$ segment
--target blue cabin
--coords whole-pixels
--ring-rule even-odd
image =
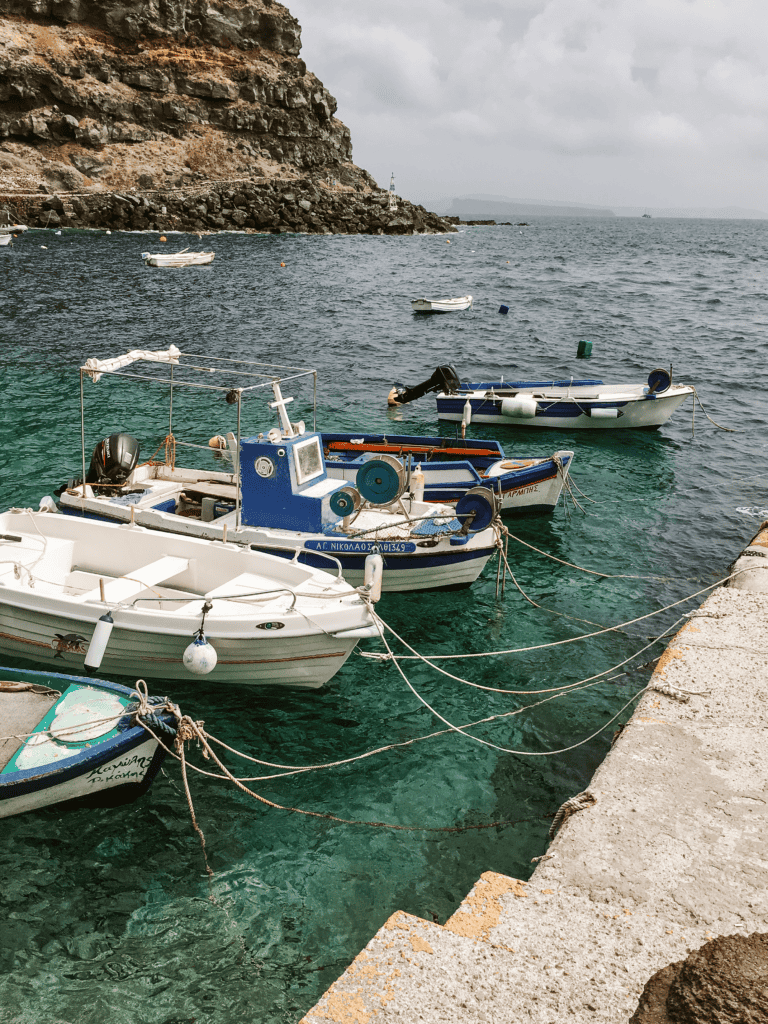
[[[344,481],[330,480],[327,475],[320,434],[308,433],[290,438],[282,437],[275,442],[261,436],[242,439],[240,450],[241,498],[241,520],[244,526],[264,527],[323,534],[337,524],[342,518],[331,510],[330,497],[344,486]]]

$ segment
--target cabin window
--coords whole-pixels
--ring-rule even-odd
[[[324,466],[322,453],[319,438],[315,436],[294,445],[293,449],[297,483],[301,485],[323,474]]]

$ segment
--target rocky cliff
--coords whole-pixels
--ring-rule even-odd
[[[382,233],[451,230],[440,218],[399,199],[396,212],[368,173],[353,163],[350,132],[335,116],[336,101],[300,59],[300,25],[283,5],[265,0],[0,0],[0,201],[13,217],[34,224],[203,230],[237,227],[262,230],[359,231]]]

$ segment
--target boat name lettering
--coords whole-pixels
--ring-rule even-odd
[[[115,763],[111,763],[91,771],[86,777],[86,781],[91,785],[104,782],[132,778],[142,778],[151,763],[152,757],[135,755]]]
[[[307,541],[305,545],[307,549],[327,552],[350,553],[370,553],[376,544],[382,554],[396,554],[413,553],[416,549],[415,543],[406,542],[387,542],[343,540],[324,540],[320,541]]]

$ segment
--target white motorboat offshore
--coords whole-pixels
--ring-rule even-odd
[[[0,667],[0,719],[4,735],[0,738],[0,818],[71,801],[96,806],[114,806],[134,800],[147,790],[161,767],[167,751],[136,719],[138,693],[116,683],[62,674]],[[152,731],[173,731],[176,719],[163,708],[166,698],[149,698]]]
[[[330,679],[346,661],[360,637],[378,635],[366,600],[344,580],[316,568],[232,544],[158,532],[154,530],[41,511],[11,510],[0,515],[0,651],[12,656],[120,675],[140,674],[146,678],[188,678],[190,672],[221,682],[268,683],[316,687]]]
[[[422,298],[411,300],[412,311],[420,313],[444,313],[464,310],[472,307],[473,303],[473,298],[470,294],[457,298],[435,299]]]
[[[600,379],[581,380],[461,382],[451,366],[443,366],[427,381],[413,388],[397,385],[390,392],[390,404],[403,404],[430,391],[436,392],[438,419],[467,425],[471,423],[568,429],[656,428],[664,424],[687,397],[694,394],[693,386],[672,383],[671,373],[664,369],[655,369],[649,375],[647,384],[638,383],[605,385]]]
[[[7,246],[12,244],[13,240],[13,235],[9,233],[0,231],[0,246]]]
[[[146,266],[179,268],[191,266],[207,265],[213,262],[216,254],[212,251],[193,251],[183,250],[177,253],[152,254],[148,252],[141,253],[141,257]]]
[[[112,435],[96,446],[87,473],[83,435],[82,477],[58,490],[58,507],[67,514],[136,524],[158,530],[219,541],[286,557],[305,565],[339,571],[351,585],[363,585],[376,558],[383,559],[382,590],[393,591],[462,587],[472,584],[495,549],[497,501],[490,487],[470,488],[453,507],[420,501],[407,489],[410,482],[402,461],[384,455],[358,468],[354,486],[328,476],[320,434],[307,430],[303,422],[291,423],[285,407],[294,399],[281,397],[281,380],[316,379],[314,371],[234,360],[210,359],[184,354],[173,348],[158,353],[134,352],[106,361],[89,360],[81,370],[81,391],[89,377],[95,381],[104,373],[130,377],[123,367],[137,359],[171,364],[167,378],[136,373],[138,379],[154,381],[172,393],[185,386],[226,393],[236,414],[237,431],[213,439],[234,462],[230,472],[176,466],[174,453],[184,445],[210,453],[211,448],[175,438],[170,417],[165,462],[138,465],[139,441],[127,434]],[[247,393],[268,387],[281,424],[255,436],[241,437],[241,402]],[[57,507],[51,498],[45,499],[46,507]]]
[[[426,501],[455,505],[469,489],[479,486],[491,487],[499,500],[501,515],[554,512],[572,465],[573,451],[558,451],[548,457],[507,457],[497,440],[425,436],[336,433],[323,432],[321,435],[329,478],[354,482],[357,473],[365,462],[384,454],[406,462]]]

